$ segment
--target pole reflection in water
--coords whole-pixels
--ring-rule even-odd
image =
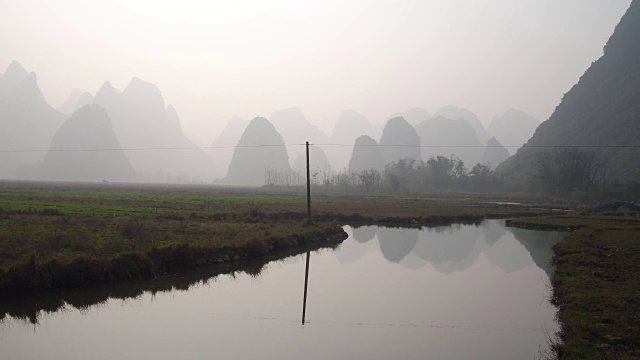
[[[310,251],[308,251],[306,255],[306,265],[305,276],[304,291],[303,304],[302,321],[302,325],[306,324],[305,323],[306,307],[307,294],[308,280],[309,269],[310,257]]]

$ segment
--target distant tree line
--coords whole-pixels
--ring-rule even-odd
[[[386,165],[382,172],[375,169],[366,169],[358,173],[351,173],[345,172],[336,174],[327,182],[327,186],[348,187],[359,187],[367,191],[388,191],[397,192],[417,190],[446,189],[454,189],[480,191],[499,191],[502,187],[502,181],[492,172],[489,164],[477,164],[469,171],[463,161],[452,155],[451,157],[439,156],[432,157],[426,161],[418,161],[409,158],[401,159]]]
[[[372,168],[354,174],[345,170],[335,173],[329,167],[311,172],[311,185],[348,189],[359,188],[368,192],[404,192],[438,190],[453,190],[483,192],[496,192],[517,191],[581,201],[590,200],[592,201],[618,199],[640,200],[640,169],[638,173],[637,180],[628,185],[616,185],[608,182],[607,174],[607,161],[596,152],[577,148],[568,148],[554,151],[544,151],[537,153],[530,183],[515,184],[506,184],[501,174],[491,170],[490,164],[477,163],[470,169],[456,156],[434,156],[425,161],[406,158],[387,164],[384,170],[380,171]],[[276,186],[304,186],[306,182],[306,174],[302,175],[291,170],[266,170],[265,175],[265,185]]]

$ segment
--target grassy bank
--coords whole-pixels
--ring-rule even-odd
[[[205,186],[33,183],[6,183],[0,183],[0,298],[64,287],[76,287],[121,280],[144,279],[195,267],[262,258],[278,250],[323,242],[332,243],[345,236],[340,226],[347,223],[436,224],[456,222],[477,222],[484,218],[536,213],[519,207],[497,204],[513,199],[493,196],[480,197],[457,193],[418,194],[400,196],[317,190],[313,192],[313,225],[306,225],[306,199],[304,189],[248,189]]]
[[[559,308],[558,317],[561,327],[559,340],[553,347],[557,359],[640,359],[640,283],[640,218],[636,216],[612,216],[564,215],[560,216],[513,220],[510,225],[529,228],[573,230],[554,249],[554,264],[556,269],[552,279],[553,293],[553,303]]]

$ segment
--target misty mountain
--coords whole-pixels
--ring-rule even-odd
[[[260,186],[265,184],[265,174],[267,170],[286,173],[291,172],[289,161],[283,138],[277,131],[275,127],[266,119],[261,117],[257,117],[252,120],[243,133],[235,149],[226,177],[221,183],[239,185]],[[271,146],[253,147],[258,145],[269,145]]]
[[[492,169],[494,169],[508,158],[509,158],[509,153],[500,143],[494,136],[487,143],[487,145],[484,151],[484,155],[482,161],[483,164],[490,164]]]
[[[146,181],[167,181],[171,182],[188,181],[212,180],[215,175],[215,170],[211,158],[184,135],[178,115],[172,106],[166,107],[163,96],[157,86],[153,84],[134,77],[123,92],[119,92],[109,82],[105,82],[96,94],[94,102],[104,107],[112,120],[113,128],[123,148],[162,149],[153,150],[127,151],[127,155],[136,170],[142,173]]]
[[[307,140],[311,143],[328,143],[328,138],[326,134],[317,127],[309,122],[300,108],[294,107],[273,112],[269,119],[276,129],[282,136],[286,144],[304,144]],[[287,151],[291,160],[295,159],[301,154],[305,153],[305,147],[301,146],[288,146]]]
[[[29,73],[18,63],[14,60],[0,78],[0,149],[7,150],[41,150],[48,149],[54,134],[65,119],[65,115],[52,108],[45,100],[42,93],[38,87],[37,80],[35,73]],[[45,152],[29,152],[27,153],[0,153],[0,178],[17,178],[16,169],[42,160]]]
[[[236,116],[230,120],[217,138],[213,142],[211,145],[210,154],[215,160],[215,166],[221,170],[220,173],[225,176],[234,153],[234,148],[238,143],[242,135],[249,123],[249,120],[243,119]]]
[[[94,98],[91,94],[87,92],[83,92],[78,99],[75,105],[74,111],[78,110],[86,105],[91,104],[94,102]]]
[[[604,48],[604,55],[592,64],[576,84],[565,95],[549,119],[541,124],[527,143],[517,153],[498,168],[517,182],[531,178],[537,152],[546,150],[539,147],[568,146],[582,146],[597,147],[598,156],[602,159],[606,159],[609,173],[608,178],[620,182],[627,182],[638,178],[640,169],[640,152],[635,146],[639,145],[640,133],[640,40],[640,0],[634,0],[618,25]]]
[[[366,135],[364,135],[357,138],[354,145],[348,169],[350,173],[359,173],[367,169],[374,169],[380,171],[384,170],[385,164],[381,153],[377,143],[374,139]]]
[[[84,106],[67,119],[53,137],[49,152],[45,155],[40,172],[41,178],[46,180],[69,181],[132,181],[136,179],[136,172],[122,150],[77,152],[55,151],[67,149],[121,149],[120,145],[113,130],[110,120],[105,109],[97,105],[93,104]]]
[[[379,150],[382,156],[385,165],[406,158],[417,160],[421,159],[420,139],[414,127],[409,124],[406,120],[401,117],[397,117],[389,120],[384,128],[382,136],[379,143]]]
[[[460,158],[465,164],[469,168],[482,160],[482,146],[473,127],[463,119],[451,119],[443,117],[436,117],[424,121],[416,126],[416,130],[420,138],[421,144],[426,147],[422,147],[422,157],[426,162],[430,157],[441,156],[449,157],[453,154]]]
[[[428,119],[432,118],[432,116],[427,110],[423,108],[418,107],[409,110],[403,113],[396,113],[390,116],[389,119],[396,117],[403,117],[407,122],[413,126],[415,126],[424,121]]]
[[[322,183],[324,179],[330,177],[332,173],[332,168],[327,156],[322,148],[310,145],[309,149],[310,167],[310,172],[311,178],[314,183]],[[294,160],[293,170],[306,179],[306,149],[305,154],[301,154]]]
[[[512,154],[516,152],[518,147],[519,148],[529,140],[540,123],[537,119],[521,111],[513,109],[509,109],[504,114],[494,116],[487,130],[490,134],[494,136],[499,142],[505,146],[510,146],[506,149]]]
[[[434,117],[442,117],[450,119],[460,119],[464,120],[472,126],[476,132],[479,140],[483,145],[489,140],[490,136],[482,124],[479,120],[476,114],[465,108],[460,108],[454,105],[448,105],[438,110],[434,115]]]
[[[27,71],[16,61],[12,61],[7,68],[3,75],[0,76],[0,98],[2,98],[12,91],[22,83],[29,75]]]
[[[62,113],[68,116],[70,116],[76,109],[76,104],[77,104],[80,97],[81,97],[82,93],[79,89],[74,88],[70,94],[67,100],[60,106],[59,106],[57,110]]]
[[[346,144],[350,146],[328,146],[323,148],[327,154],[334,169],[339,171],[348,167],[352,152],[353,146],[357,138],[362,135],[367,135],[374,138],[375,132],[374,126],[364,115],[352,110],[346,110],[341,113],[336,123],[332,134],[329,140],[330,144]]]

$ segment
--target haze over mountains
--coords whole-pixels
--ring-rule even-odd
[[[482,151],[471,151],[457,145],[482,147],[475,128],[465,118],[475,121],[477,117],[467,110],[449,106],[439,111],[457,119],[430,118],[430,113],[422,108],[413,108],[389,120],[382,131],[361,114],[353,110],[345,110],[337,120],[331,137],[309,122],[300,108],[291,108],[274,111],[268,122],[273,126],[256,126],[264,132],[264,139],[251,134],[257,131],[249,129],[249,121],[234,117],[208,150],[200,149],[185,136],[181,128],[179,115],[173,106],[165,104],[162,93],[156,85],[134,77],[122,92],[106,81],[94,95],[75,89],[57,111],[47,104],[38,87],[35,74],[28,74],[17,62],[13,62],[0,78],[0,108],[5,148],[30,150],[63,149],[63,145],[91,149],[100,144],[110,144],[119,149],[126,161],[112,157],[98,157],[104,169],[113,169],[113,176],[97,171],[94,177],[80,171],[66,171],[64,176],[53,170],[52,164],[65,164],[63,156],[73,160],[73,155],[56,152],[47,155],[47,161],[43,164],[44,152],[3,153],[2,178],[51,179],[78,181],[142,181],[177,182],[210,181],[226,177],[223,183],[262,185],[265,177],[251,171],[251,180],[240,180],[243,167],[248,169],[251,165],[241,164],[243,160],[256,161],[253,157],[245,155],[236,147],[244,134],[248,134],[244,142],[259,145],[256,139],[263,139],[268,144],[292,144],[283,151],[278,153],[273,163],[265,160],[268,168],[287,172],[293,168],[300,172],[304,157],[303,142],[308,141],[318,146],[311,154],[314,172],[326,178],[336,171],[360,172],[370,167],[382,171],[386,165],[404,158],[427,161],[430,156],[455,154],[469,164],[482,161]],[[106,118],[96,110],[73,115],[88,104],[96,104],[106,111]],[[91,126],[105,131],[103,139],[90,130]],[[66,112],[74,121],[63,127]],[[289,167],[282,165],[283,153],[288,158]],[[135,176],[128,170],[124,163],[130,163],[134,170]],[[94,141],[84,142],[81,131],[87,131],[86,138]],[[418,131],[404,117],[417,124]],[[434,146],[421,149],[421,144]],[[375,137],[380,137],[379,147]],[[273,139],[282,138],[282,143]],[[232,168],[235,174],[227,173]],[[449,145],[450,149],[440,148]]]
[[[450,119],[439,116],[434,118],[425,120],[415,127],[420,137],[421,143],[432,147],[422,147],[422,157],[426,162],[430,157],[441,156],[450,157],[453,153],[467,164],[475,164],[482,161],[480,150],[483,146],[479,140],[477,134],[472,126],[464,120],[460,119]]]
[[[352,154],[352,150],[357,138],[363,135],[373,137],[377,137],[377,128],[365,116],[353,110],[347,110],[342,112],[335,124],[333,132],[329,139],[329,143],[342,145],[340,146],[327,146],[323,148],[327,154],[334,169],[338,171],[348,168],[350,159]]]
[[[269,119],[276,129],[282,136],[287,145],[295,145],[287,147],[287,151],[291,160],[293,160],[304,153],[304,147],[300,146],[306,142],[324,144],[328,143],[328,138],[326,134],[317,127],[309,122],[300,108],[295,107],[274,111],[271,115]]]
[[[19,151],[30,150],[44,150],[48,149],[54,134],[65,119],[65,115],[52,108],[45,100],[43,95],[38,86],[35,72],[29,73],[18,63],[13,61],[0,78],[0,149],[5,150]],[[20,167],[31,165],[43,159],[44,152],[22,152],[0,153],[0,178],[9,179],[16,178]]]
[[[226,176],[229,165],[233,157],[235,147],[238,143],[243,133],[251,121],[235,116],[230,120],[217,138],[213,142],[209,151],[210,155],[215,158],[215,162],[214,166],[218,169],[218,173],[223,176]]]
[[[214,179],[214,172],[213,161],[203,150],[199,148],[183,134],[177,112],[172,106],[166,106],[162,95],[157,86],[137,78],[132,78],[128,86],[121,92],[115,89],[109,82],[105,82],[95,95],[94,102],[104,107],[112,120],[114,130],[121,144],[124,149],[182,149],[180,150],[150,150],[128,151],[127,155],[136,169],[149,181],[179,181],[183,178],[210,181]]]
[[[537,119],[521,111],[513,109],[509,109],[504,114],[494,116],[490,124],[487,128],[488,132],[495,137],[498,142],[507,147],[507,150],[512,154],[516,152],[518,148],[525,144],[531,137],[540,123]]]
[[[178,113],[174,107],[166,104],[162,93],[156,85],[134,77],[121,92],[106,81],[94,95],[75,89],[57,111],[48,105],[38,86],[36,74],[27,72],[18,62],[12,62],[0,77],[0,144],[5,151],[0,153],[0,178],[47,179],[81,181],[211,182],[216,179],[223,179],[220,183],[244,185],[283,184],[298,181],[294,170],[304,173],[304,141],[315,144],[311,151],[313,173],[329,175],[343,169],[353,174],[368,169],[383,171],[389,163],[405,159],[425,161],[434,156],[458,156],[469,169],[478,163],[489,163],[508,176],[524,178],[530,177],[537,152],[565,146],[597,149],[599,156],[606,159],[611,176],[624,182],[636,178],[640,167],[640,156],[636,147],[640,132],[637,115],[640,111],[640,47],[637,40],[640,34],[640,5],[634,1],[606,45],[604,55],[591,66],[580,80],[565,96],[549,120],[539,125],[538,120],[519,110],[510,109],[495,117],[486,129],[471,110],[454,105],[445,106],[431,115],[427,109],[417,107],[395,113],[382,128],[354,110],[346,110],[337,118],[331,137],[309,121],[299,106],[274,111],[268,119],[260,117],[250,121],[234,117],[208,150],[199,148],[184,135]],[[114,153],[101,155],[58,151],[74,148],[89,150],[102,147]],[[512,158],[509,153],[526,143]]]
[[[388,121],[384,128],[382,136],[379,142],[381,154],[385,164],[396,162],[402,159],[412,159],[416,161],[421,160],[420,139],[414,127],[401,117],[395,117]]]
[[[45,180],[82,181],[101,181],[105,180],[127,182],[136,180],[136,172],[128,159],[122,150],[115,150],[121,148],[106,110],[98,105],[89,104],[74,112],[72,116],[65,121],[62,126],[55,134],[51,143],[50,151],[45,155],[41,170],[40,178]],[[63,150],[70,149],[88,149],[92,148],[105,149],[112,149],[108,151],[67,152]]]
[[[270,121],[264,118],[258,117],[252,120],[243,133],[234,151],[232,159],[228,169],[227,176],[220,182],[223,184],[230,184],[254,186],[260,186],[265,184],[265,173],[268,171],[281,174],[291,174],[291,168],[289,162],[289,157],[285,148],[285,141]]]
[[[486,144],[486,143],[490,137],[489,135],[478,118],[476,114],[465,108],[461,108],[454,105],[448,105],[438,110],[434,115],[436,117],[441,117],[453,120],[461,119],[465,121],[474,128],[479,139],[482,144]]]

